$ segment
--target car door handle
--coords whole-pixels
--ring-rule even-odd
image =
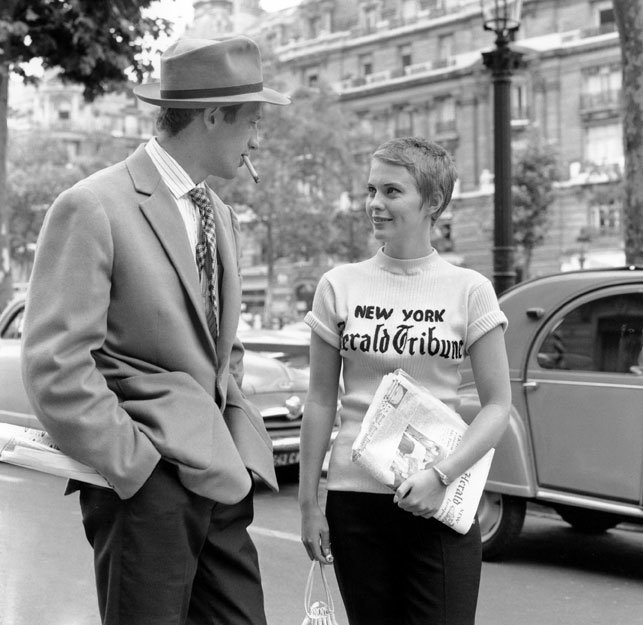
[[[523,383],[523,388],[526,390],[535,390],[539,387],[539,383],[535,381],[531,381]]]

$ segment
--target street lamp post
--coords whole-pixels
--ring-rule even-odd
[[[495,50],[482,53],[484,65],[491,70],[494,89],[494,231],[493,266],[494,285],[497,295],[501,294],[515,283],[516,275],[514,264],[512,213],[511,123],[511,78],[513,70],[520,66],[522,53],[512,50],[509,45],[514,39],[515,32],[519,29],[522,0],[480,0],[484,22],[484,29],[496,33]]]

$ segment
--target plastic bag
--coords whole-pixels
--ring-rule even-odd
[[[306,615],[301,625],[338,625],[334,613],[334,604],[326,578],[323,565],[317,561],[313,560],[306,584],[304,604]],[[319,567],[325,597],[320,600],[312,602],[314,574],[317,566]]]

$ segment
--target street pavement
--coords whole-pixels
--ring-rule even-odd
[[[637,625],[643,622],[643,528],[625,526],[598,536],[586,536],[576,533],[557,517],[544,509],[532,508],[527,518],[524,531],[511,557],[500,563],[485,563],[476,625]],[[92,568],[92,553],[84,538],[76,495],[63,498],[64,480],[0,463],[0,494],[4,503],[0,507],[0,625],[99,625]],[[303,597],[309,562],[299,539],[299,518],[296,497],[296,483],[285,483],[278,495],[261,486],[257,489],[255,521],[251,531],[259,552],[265,592],[269,625],[301,625],[304,615]],[[339,625],[348,625],[331,569],[330,576]]]

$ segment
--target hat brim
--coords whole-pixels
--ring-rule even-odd
[[[188,99],[165,99],[160,96],[160,83],[150,83],[136,86],[133,91],[136,96],[143,101],[158,106],[170,108],[199,108],[217,105],[237,104],[248,102],[263,102],[278,105],[287,105],[291,103],[290,98],[272,89],[265,87],[259,92],[240,94],[232,96]]]

